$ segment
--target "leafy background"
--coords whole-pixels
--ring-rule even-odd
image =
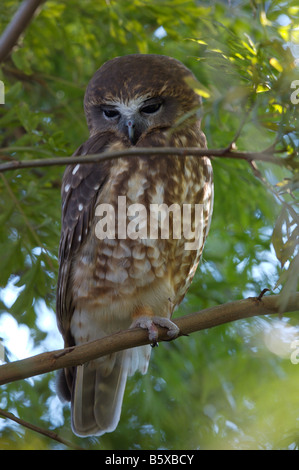
[[[298,288],[298,166],[295,150],[298,145],[298,104],[291,102],[291,81],[298,79],[299,41],[298,1],[269,1],[113,0],[68,2],[46,1],[7,60],[1,65],[0,78],[5,84],[5,105],[0,105],[0,126],[1,160],[69,156],[88,136],[82,105],[85,87],[96,69],[112,57],[138,52],[170,55],[184,62],[196,75],[204,98],[203,125],[210,148],[227,147],[241,129],[237,142],[238,150],[259,151],[275,145],[279,157],[288,159],[283,166],[258,163],[258,179],[247,162],[213,158],[215,178],[215,206],[212,226],[202,262],[188,295],[176,315],[180,315],[259,293],[266,287],[274,293],[283,292],[285,300]],[[297,449],[299,445],[298,367],[290,362],[291,342],[299,337],[298,316],[294,314],[280,319],[275,316],[243,320],[194,334],[154,349],[147,376],[136,375],[128,381],[121,420],[116,432],[97,438],[79,439],[71,433],[69,407],[61,405],[55,393],[55,373],[2,386],[0,393],[0,407],[32,423],[55,432],[83,448],[98,449]],[[60,231],[60,185],[63,167],[14,171],[0,174],[0,332],[8,361],[63,346],[55,322],[55,293],[58,267],[57,256]],[[64,446],[7,420],[0,419],[0,449],[56,449]],[[13,0],[2,0],[0,15],[1,32],[6,27],[21,2]]]

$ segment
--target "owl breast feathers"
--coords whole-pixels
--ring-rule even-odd
[[[189,287],[196,270],[210,226],[213,202],[213,179],[211,161],[207,157],[146,155],[141,155],[89,164],[68,165],[63,177],[62,190],[62,227],[59,254],[60,265],[57,292],[57,321],[67,347],[98,339],[126,328],[139,326],[148,330],[150,341],[155,342],[157,338],[157,325],[167,328],[170,338],[178,335],[178,329],[171,319],[174,308],[180,303]],[[190,86],[193,75],[181,62],[167,56],[135,54],[110,60],[96,72],[86,90],[84,105],[90,136],[74,153],[79,156],[129,148],[158,147],[206,147],[206,141],[196,114],[200,106],[200,99]],[[115,430],[119,421],[127,377],[139,370],[143,375],[147,371],[151,350],[151,346],[147,345],[103,357],[72,369],[61,371],[58,380],[58,393],[62,399],[71,400],[73,431],[79,436],[98,435]]]

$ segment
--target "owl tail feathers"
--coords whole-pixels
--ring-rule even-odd
[[[114,431],[118,424],[120,418],[122,402],[127,378],[127,370],[122,360],[116,360],[111,372],[107,375],[104,369],[105,363],[96,368],[87,364],[77,367],[74,387],[72,397],[72,426],[74,433],[80,436],[101,435],[105,433]]]
[[[101,435],[107,432],[113,432],[116,428],[119,422],[121,411],[124,392],[128,375],[132,375],[136,370],[140,370],[142,374],[146,372],[150,356],[149,345],[117,353],[107,357],[107,365],[105,360],[98,365],[100,366],[87,364],[77,367],[76,371],[75,382],[72,395],[72,424],[73,432],[79,436]]]

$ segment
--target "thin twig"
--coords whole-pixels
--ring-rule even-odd
[[[29,429],[47,437],[60,443],[70,448],[78,450],[84,450],[83,448],[76,445],[71,442],[66,440],[62,438],[56,433],[40,427],[30,423],[24,420],[17,417],[12,413],[5,411],[7,410],[0,409],[0,416],[3,418],[9,419]]]
[[[0,177],[2,180],[6,188],[8,193],[13,201],[15,206],[22,217],[28,229],[39,247],[43,248],[44,253],[49,267],[54,271],[54,267],[51,259],[47,253],[46,249],[43,244],[35,230],[33,228],[25,213],[22,208],[20,203],[16,197],[9,184],[4,175],[0,173]]]
[[[230,143],[227,148],[227,150],[236,150],[237,148],[236,143],[240,136],[245,125],[249,118],[254,106],[254,103],[252,103],[248,110],[244,114],[238,129],[234,137]],[[274,153],[273,151],[272,154]]]
[[[295,221],[296,219],[296,223],[299,224],[299,218],[298,214],[291,204],[288,203],[284,200],[276,189],[276,188],[271,185],[264,177],[260,171],[257,167],[256,163],[253,161],[249,162],[249,163],[252,169],[254,175],[274,196],[282,205],[286,206],[289,212],[292,216]]]
[[[31,160],[16,161],[0,164],[0,172],[19,169],[54,166],[61,166],[81,163],[85,164],[116,159],[122,157],[130,157],[148,155],[177,155],[182,157],[190,155],[197,157],[214,157],[236,159],[244,160],[249,162],[258,161],[273,163],[277,165],[284,166],[288,163],[286,159],[276,157],[263,151],[254,153],[246,152],[233,151],[227,148],[221,149],[202,149],[190,147],[182,148],[166,147],[156,148],[131,148],[113,152],[109,151],[98,154],[94,154],[81,156],[60,157]],[[292,161],[292,166],[299,167],[299,165]],[[0,148],[0,153],[3,151]]]

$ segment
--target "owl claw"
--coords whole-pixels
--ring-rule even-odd
[[[149,339],[152,343],[153,348],[158,345],[158,331],[157,326],[163,327],[168,329],[167,334],[171,339],[173,339],[178,336],[180,330],[177,325],[167,318],[153,316],[155,317],[146,316],[142,316],[133,321],[131,328],[139,327],[143,329],[148,329]]]

